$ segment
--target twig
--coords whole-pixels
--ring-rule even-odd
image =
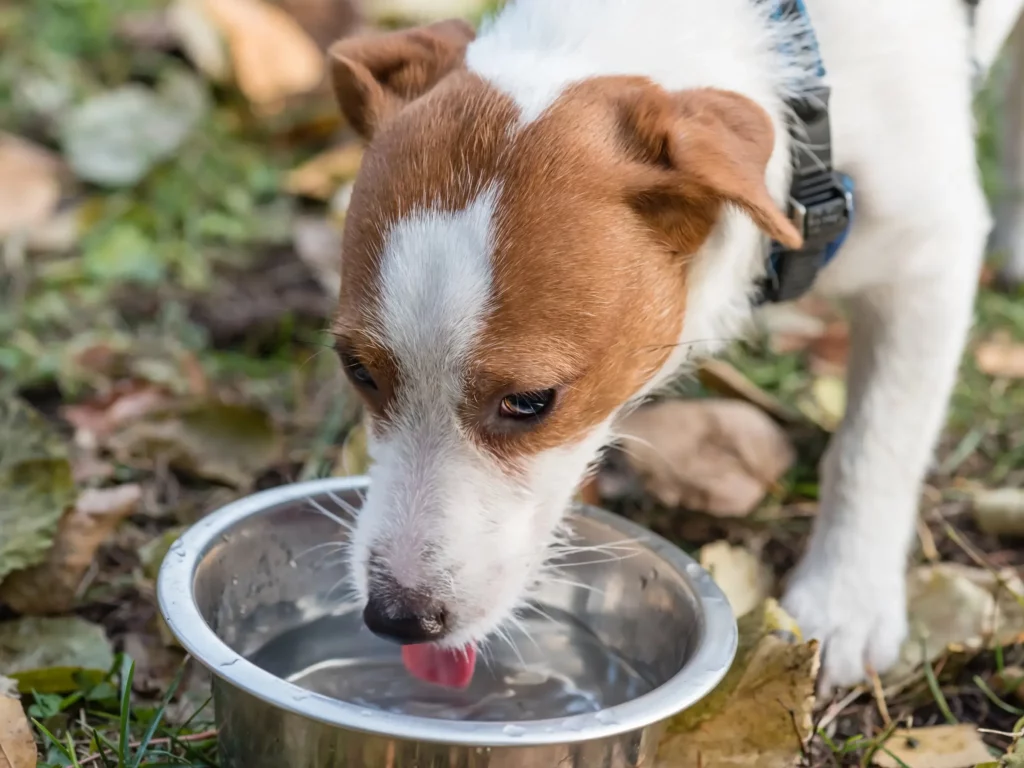
[[[885,726],[889,726],[892,721],[888,709],[881,681],[879,676],[875,670],[869,666],[867,669],[873,692],[876,705],[881,716]]]
[[[166,737],[149,740],[149,745],[170,745],[174,742],[191,742],[204,741],[214,737],[218,734],[214,728],[203,732],[178,736],[172,738]],[[99,761],[102,756],[98,753],[93,753],[78,763],[83,766]],[[141,742],[132,742],[130,745],[133,749],[139,747]]]

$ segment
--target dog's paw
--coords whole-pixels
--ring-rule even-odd
[[[873,569],[869,559],[854,567],[854,560],[829,562],[808,558],[793,574],[783,600],[783,607],[798,622],[805,639],[815,638],[821,643],[822,671],[819,681],[819,692],[826,693],[837,687],[848,687],[866,680],[868,667],[880,673],[892,667],[899,658],[901,645],[907,634],[906,591],[902,568],[895,564]]]

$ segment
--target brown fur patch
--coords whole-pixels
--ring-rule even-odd
[[[341,298],[336,328],[373,373],[389,379],[374,410],[385,419],[394,393],[404,385],[398,364],[370,342],[379,288],[379,259],[387,226],[420,209],[462,210],[493,184],[499,189],[493,226],[494,311],[487,320],[467,371],[468,389],[461,415],[477,443],[515,467],[519,458],[578,440],[642,388],[667,360],[681,334],[689,261],[708,237],[726,204],[742,206],[769,235],[790,243],[795,233],[764,187],[764,174],[774,138],[766,113],[737,94],[706,90],[669,94],[646,79],[627,77],[594,78],[569,88],[539,119],[519,128],[515,103],[472,74],[454,67],[435,86],[379,124],[353,193],[345,235]],[[497,405],[506,394],[552,388],[560,393],[548,416],[528,427],[495,420]]]

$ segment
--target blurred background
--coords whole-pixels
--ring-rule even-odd
[[[215,744],[203,671],[188,665],[158,618],[153,593],[155,571],[176,534],[207,512],[247,492],[291,481],[364,471],[367,460],[358,404],[344,383],[325,328],[337,291],[341,231],[363,146],[340,120],[324,78],[324,51],[333,40],[361,29],[393,27],[457,16],[477,21],[500,3],[494,0],[71,0],[0,0],[0,740],[12,768],[23,768],[12,745],[31,743],[45,765],[107,764],[102,743],[127,735],[143,764],[212,765]],[[923,495],[919,542],[910,584],[915,632],[900,670],[835,702],[813,701],[813,667],[791,634],[793,652],[709,715],[734,729],[754,702],[785,701],[802,716],[797,731],[774,723],[754,738],[763,762],[728,762],[735,740],[723,738],[721,765],[906,764],[892,739],[897,727],[971,723],[969,766],[1009,750],[1024,703],[1024,607],[1019,572],[1024,556],[1024,298],[1015,288],[996,289],[989,269],[980,278],[977,321],[934,470]],[[627,425],[627,450],[614,452],[581,496],[622,512],[680,543],[714,571],[758,639],[786,625],[769,600],[801,548],[817,506],[816,462],[844,407],[847,328],[840,309],[809,300],[767,313],[759,336],[683,380]],[[1002,195],[994,128],[999,103],[986,91],[978,102],[982,170],[991,197]],[[136,662],[128,685],[122,652]]]

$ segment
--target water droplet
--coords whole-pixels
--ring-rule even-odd
[[[297,568],[298,565],[295,559],[290,559],[288,562],[288,567],[293,569]]]
[[[595,713],[594,717],[597,722],[606,725],[614,725],[618,723],[617,719],[611,711],[603,710]]]
[[[518,737],[523,735],[527,732],[525,729],[516,725],[510,724],[502,727],[502,732],[507,735],[513,737]]]
[[[232,586],[236,586],[240,583],[238,577],[232,577],[231,582]]]
[[[687,563],[685,567],[685,571],[687,575],[693,578],[698,578],[704,576],[704,570],[698,563]]]

